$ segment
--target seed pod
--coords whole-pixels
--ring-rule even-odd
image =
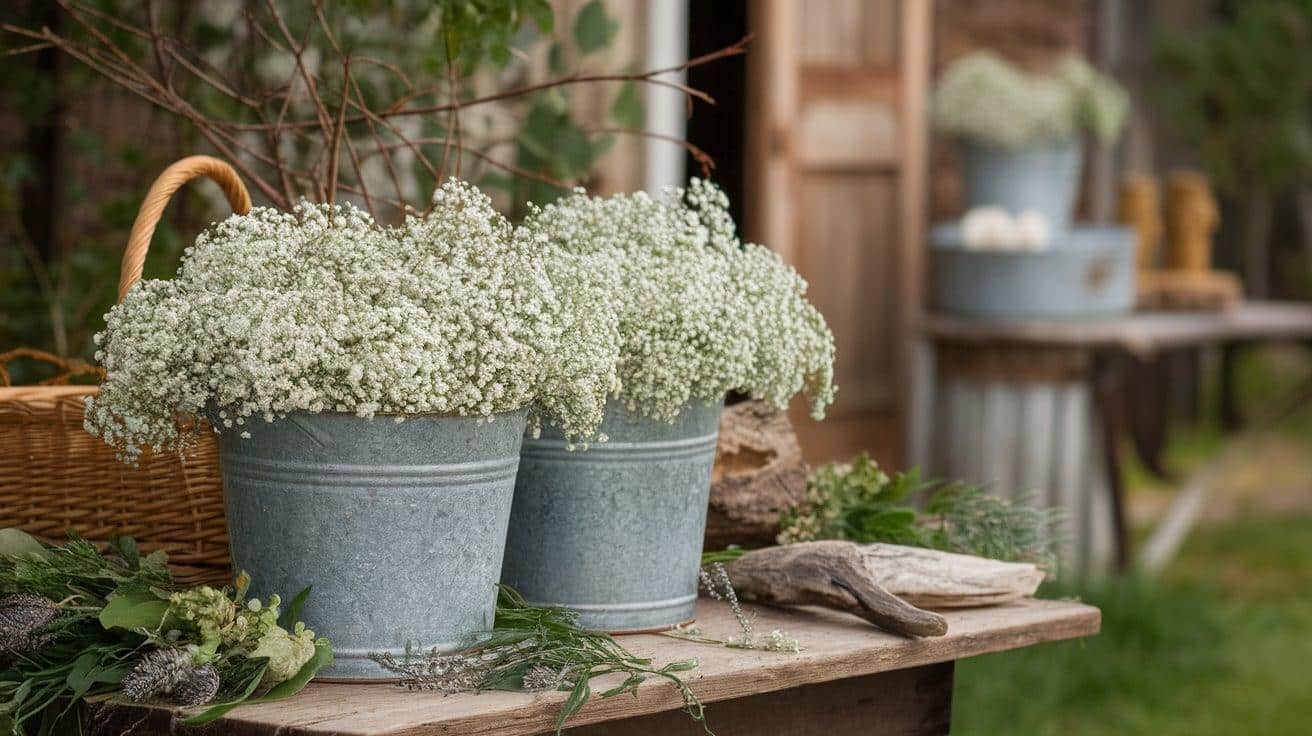
[[[172,689],[171,700],[180,704],[190,706],[202,705],[211,702],[217,694],[220,684],[220,679],[216,669],[213,665],[205,664],[194,669]]]
[[[142,657],[134,668],[125,675],[121,682],[122,691],[131,701],[143,701],[157,696],[169,694],[196,669],[188,652],[178,649],[158,649],[149,652]]]
[[[51,640],[54,636],[41,633],[59,615],[59,608],[52,602],[40,596],[31,594],[13,594],[0,598],[0,652],[26,652],[34,650]]]

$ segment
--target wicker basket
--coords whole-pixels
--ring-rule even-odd
[[[145,453],[135,468],[117,461],[114,449],[83,428],[84,399],[99,390],[94,386],[64,385],[74,376],[99,373],[97,368],[37,351],[19,349],[0,355],[0,528],[16,527],[49,539],[62,538],[69,529],[92,541],[103,542],[116,533],[134,536],[144,551],[166,550],[178,577],[186,582],[226,582],[231,578],[229,551],[215,441],[211,432],[200,432],[200,440],[185,454]],[[139,279],[152,235],[171,195],[188,180],[205,174],[221,186],[234,211],[243,214],[250,210],[250,197],[235,171],[226,162],[207,156],[191,156],[168,167],[152,185],[136,218],[123,259],[118,295],[119,301]],[[19,357],[55,363],[60,373],[36,386],[12,387],[5,366]]]

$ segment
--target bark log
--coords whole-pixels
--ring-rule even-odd
[[[734,544],[746,547],[757,547],[775,543],[781,513],[802,503],[805,498],[808,472],[796,436],[786,415],[759,401],[749,401],[727,407],[722,417],[711,489],[704,549],[715,550]]]

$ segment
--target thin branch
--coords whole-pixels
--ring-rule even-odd
[[[7,50],[5,54],[6,57],[13,56],[17,56],[57,47],[54,43],[47,42],[38,43]],[[7,31],[15,31],[14,27],[6,25],[2,28]]]
[[[633,128],[602,127],[587,129],[587,132],[601,134],[614,134],[629,135],[663,141],[678,145],[690,154],[700,167],[704,176],[708,177],[715,166],[713,158],[702,149],[683,138],[659,133],[645,129]]]
[[[311,31],[307,28],[305,41],[298,47],[274,1],[266,0],[266,5],[289,48],[295,47],[292,54],[309,95],[314,105],[319,121],[319,125],[325,141],[329,140],[333,134],[333,128],[331,120],[321,97],[318,92],[314,76],[309,72],[304,61],[304,52],[308,45]],[[316,188],[321,188],[322,184],[316,183]],[[312,171],[317,171],[317,167],[312,167]],[[324,152],[321,148],[320,155]]]
[[[368,118],[366,122],[370,135],[374,143],[376,152],[383,154],[384,167],[392,184],[398,200],[404,200],[404,191],[391,156],[383,149],[384,143],[373,118]],[[362,91],[353,75],[349,80],[359,104],[362,109],[367,109]],[[358,176],[363,180],[364,175],[359,163],[353,160],[356,167]],[[404,207],[400,210],[404,215]]]
[[[522,96],[559,87],[602,82],[633,82],[673,88],[684,94],[712,104],[715,100],[701,91],[676,82],[653,78],[660,75],[685,70],[726,58],[743,54],[754,35],[749,34],[732,45],[695,58],[675,66],[635,73],[577,74],[523,86],[459,102],[459,107],[463,109]],[[433,88],[424,88],[399,98],[387,108],[374,114],[381,119],[448,112],[457,105],[449,103],[420,107],[405,107],[409,102],[418,97],[435,92]],[[288,125],[292,127],[312,127],[316,124],[311,121],[297,121]],[[238,129],[259,127],[228,122],[229,126]],[[360,122],[360,117],[349,117],[347,123]]]
[[[327,202],[331,204],[335,203],[340,155],[341,142],[345,127],[344,118],[350,99],[347,88],[347,82],[343,81],[342,93],[335,124],[333,128],[331,141],[329,145],[327,171]],[[343,60],[344,74],[344,80],[350,77],[350,70],[351,58],[348,53]],[[365,201],[369,202],[366,188]],[[361,188],[365,186],[361,179]],[[370,211],[372,215],[372,205]]]
[[[447,68],[450,107],[447,117],[447,128],[444,134],[446,141],[443,147],[439,178],[436,185],[440,187],[445,179],[447,162],[453,143],[453,130],[456,138],[459,134],[459,98],[457,84],[455,62],[453,54],[449,28],[446,27],[446,19],[444,15],[443,42]],[[460,153],[457,148],[457,168]]]

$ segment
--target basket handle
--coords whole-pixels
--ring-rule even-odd
[[[199,176],[207,176],[221,187],[234,212],[240,215],[248,213],[251,207],[251,199],[237,172],[227,162],[211,156],[197,155],[181,159],[165,169],[153,183],[143,201],[133,225],[123,257],[117,299],[121,303],[130,288],[140,280],[152,236],[170,198],[182,185]]]
[[[0,387],[12,387],[12,380],[8,370],[8,364],[15,359],[24,358],[51,364],[58,370],[57,374],[49,378],[39,381],[37,385],[66,385],[71,378],[84,375],[94,375],[103,380],[104,372],[102,368],[90,365],[78,359],[65,359],[48,352],[27,348],[18,348],[0,354]]]

